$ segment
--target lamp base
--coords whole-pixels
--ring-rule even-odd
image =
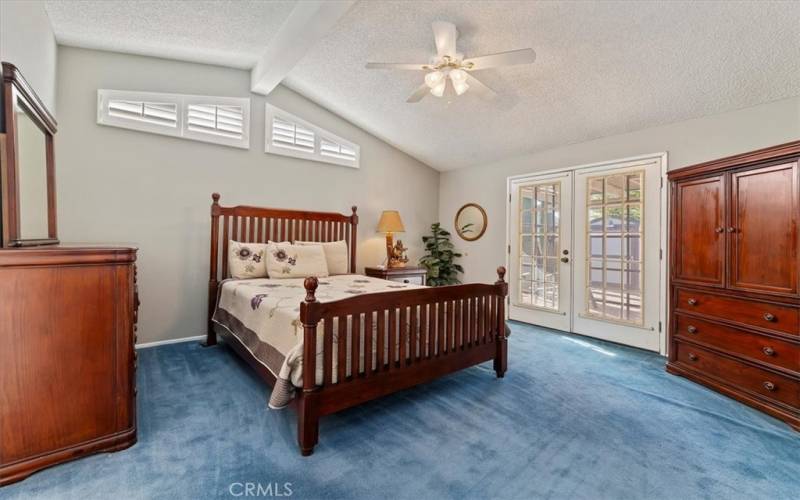
[[[387,264],[387,268],[391,268],[394,267],[393,262],[393,249],[394,245],[393,238],[393,233],[387,231],[386,236],[386,243],[387,261],[386,259]]]

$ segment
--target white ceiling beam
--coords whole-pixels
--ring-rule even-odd
[[[354,4],[355,0],[306,0],[298,2],[265,51],[251,72],[251,92],[267,95],[277,86],[313,46],[333,28],[338,21]]]

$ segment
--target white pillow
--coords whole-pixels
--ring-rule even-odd
[[[295,245],[307,246],[316,245],[322,247],[326,258],[328,270],[331,275],[349,274],[349,262],[348,247],[345,240],[331,242],[316,242],[296,241]]]
[[[276,243],[270,243],[267,248],[266,265],[270,279],[296,278],[313,276],[320,277],[325,277],[329,276],[325,254],[321,245],[307,246]]]
[[[229,240],[228,255],[228,262],[229,272],[232,278],[240,279],[247,278],[262,278],[267,277],[266,256],[268,244],[254,243],[243,243],[232,240]]]

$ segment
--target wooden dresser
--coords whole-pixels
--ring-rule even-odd
[[[0,484],[5,485],[22,479],[40,469],[92,453],[118,450],[136,443],[135,390],[136,355],[134,349],[138,299],[136,289],[135,248],[104,246],[61,246],[0,250],[0,429]]]
[[[670,306],[669,352],[668,372],[689,378],[785,421],[800,431],[800,168],[800,141],[791,143],[681,169],[669,173],[671,191]]]

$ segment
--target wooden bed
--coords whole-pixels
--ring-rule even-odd
[[[298,413],[298,440],[302,455],[311,455],[318,440],[318,425],[320,417],[429,381],[468,367],[492,360],[497,377],[503,377],[507,367],[507,331],[505,325],[505,299],[508,288],[504,280],[505,268],[498,267],[498,281],[493,284],[471,284],[366,294],[329,302],[318,302],[315,295],[319,280],[313,277],[305,278],[306,299],[300,305],[300,317],[304,333],[303,358],[303,386],[292,403]],[[213,193],[211,209],[211,240],[207,346],[216,345],[218,333],[225,335],[225,330],[211,321],[215,308],[220,281],[228,276],[228,240],[247,242],[288,241],[335,241],[344,239],[348,242],[350,272],[355,274],[358,218],[355,205],[350,215],[244,206],[224,207],[219,204],[220,194]],[[273,387],[277,379],[234,337],[227,343]],[[315,385],[318,324],[323,320],[323,383]],[[346,349],[336,349],[338,373],[334,384],[334,317],[337,321],[338,338],[352,341],[342,343]],[[354,376],[345,376],[346,353],[359,364]],[[364,355],[373,351],[375,346],[378,355]],[[373,335],[363,335],[376,330],[373,343]]]

